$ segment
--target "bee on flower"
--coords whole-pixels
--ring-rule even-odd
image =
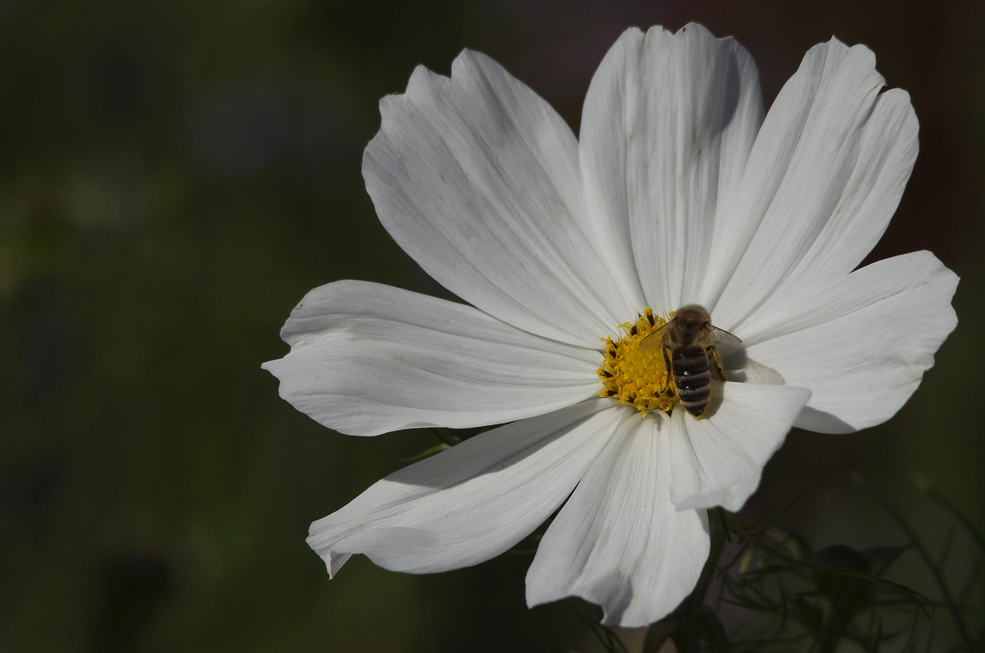
[[[455,60],[450,79],[418,67],[404,93],[381,100],[382,128],[366,149],[362,170],[382,224],[405,251],[468,306],[369,282],[339,281],[310,291],[281,330],[291,353],[263,366],[279,378],[281,396],[322,424],[345,434],[367,436],[408,428],[499,426],[380,480],[346,506],[312,524],[308,541],[334,576],[351,555],[362,553],[387,569],[423,574],[478,564],[511,548],[557,511],[526,575],[526,599],[530,606],[575,595],[602,606],[605,623],[639,627],[667,615],[693,589],[709,552],[708,508],[736,511],[757,488],[764,466],[793,426],[825,433],[853,432],[889,420],[910,397],[957,319],[950,304],[958,278],[926,250],[857,268],[888,227],[916,159],[918,123],[906,91],[886,90],[870,50],[833,40],[813,47],[765,113],[755,63],[739,43],[692,24],[676,32],[627,30],[609,50],[590,84],[577,137],[548,104],[488,57],[466,50]]]

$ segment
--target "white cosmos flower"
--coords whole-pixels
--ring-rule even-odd
[[[851,432],[888,420],[912,394],[956,320],[950,303],[958,278],[926,250],[856,268],[882,235],[900,199],[917,153],[917,121],[906,91],[887,90],[868,48],[832,41],[811,48],[764,118],[755,62],[741,46],[693,24],[673,34],[661,28],[626,31],[606,55],[588,88],[578,139],[550,106],[491,59],[466,50],[454,62],[450,79],[418,67],[405,93],[381,100],[382,129],[365,150],[363,174],[381,221],[397,243],[430,274],[469,306],[367,282],[341,281],[312,290],[297,307],[281,332],[292,352],[264,366],[281,380],[280,395],[325,426],[353,436],[430,426],[458,428],[505,424],[382,479],[342,509],[312,524],[309,541],[334,575],[351,555],[360,552],[387,569],[423,574],[472,565],[507,551],[557,510],[526,577],[529,606],[575,594],[603,606],[606,623],[637,627],[665,616],[692,590],[709,551],[707,507],[739,508],[757,487],[763,467],[792,426],[828,433]],[[707,307],[716,325],[743,338],[743,348],[723,352],[731,383],[713,382],[710,410],[697,420],[679,407],[647,413],[599,395],[604,338],[626,335],[617,328],[650,308],[660,317],[691,301]]]

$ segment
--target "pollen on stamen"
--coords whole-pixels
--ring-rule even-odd
[[[625,335],[615,340],[610,337],[603,338],[604,362],[597,372],[604,388],[598,392],[600,397],[613,399],[622,404],[636,407],[645,417],[648,411],[657,410],[669,412],[677,401],[678,397],[672,381],[668,376],[663,354],[659,348],[640,352],[640,343],[647,335],[666,324],[666,320],[654,314],[648,307],[635,322],[618,325]]]

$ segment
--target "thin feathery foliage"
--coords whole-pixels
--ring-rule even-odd
[[[817,550],[804,535],[779,523],[810,491],[806,492],[782,509],[768,511],[751,523],[720,508],[708,512],[713,534],[709,559],[692,594],[671,614],[648,627],[642,653],[658,653],[670,639],[679,653],[725,653],[805,651],[812,653],[833,653],[849,643],[854,651],[920,653],[938,650],[945,623],[958,640],[947,653],[981,651],[985,645],[985,613],[974,602],[983,590],[982,569],[985,564],[985,536],[953,502],[936,492],[929,480],[921,476],[914,477],[914,485],[949,522],[942,545],[933,552],[912,522],[899,511],[887,493],[859,474],[852,479],[886,512],[905,538],[902,543],[858,550],[846,545],[832,545]],[[579,617],[607,653],[628,653],[629,649],[615,630],[600,623],[600,611],[579,609]],[[925,570],[934,583],[925,593],[890,578],[893,571],[907,555]],[[474,428],[464,432],[432,428],[440,444],[413,458],[422,459],[482,431]],[[551,519],[511,550],[515,555],[533,555]],[[970,570],[957,579],[948,567],[954,558],[969,560],[968,554],[954,555],[959,545],[974,549]]]

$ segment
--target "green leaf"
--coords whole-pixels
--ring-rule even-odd
[[[416,454],[404,458],[399,461],[402,464],[409,464],[421,461],[448,449],[453,445],[443,443],[436,445]]]

